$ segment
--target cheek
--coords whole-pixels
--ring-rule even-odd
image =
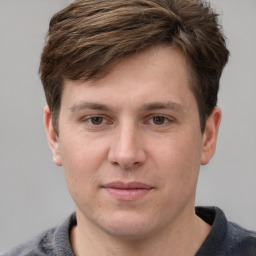
[[[172,136],[168,136],[160,143],[154,146],[151,150],[153,160],[156,166],[156,170],[161,170],[158,175],[162,175],[163,180],[164,184],[165,182],[169,182],[174,191],[176,189],[173,187],[181,187],[185,185],[194,186],[196,183],[199,170],[200,166],[201,152],[201,141],[200,137],[195,133],[176,133]],[[185,134],[185,136],[182,135]],[[191,136],[188,135],[191,134]]]
[[[102,144],[95,143],[95,141],[85,140],[81,137],[77,138],[74,137],[71,139],[60,140],[60,154],[62,159],[62,163],[68,187],[72,191],[78,191],[89,192],[89,187],[94,187],[85,185],[87,184],[95,184],[98,180],[99,170],[105,162],[106,150]]]
[[[93,208],[93,201],[95,205],[98,199],[95,197],[99,184],[99,179],[98,175],[99,164],[100,160],[94,155],[92,150],[81,148],[79,148],[77,144],[75,149],[69,145],[71,147],[65,147],[61,152],[63,160],[63,165],[66,182],[70,194],[74,201],[76,206],[80,209],[87,209],[89,210]]]

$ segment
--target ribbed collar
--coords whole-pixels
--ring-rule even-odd
[[[195,256],[205,256],[209,252],[215,252],[218,256],[217,248],[221,247],[220,244],[224,242],[227,230],[227,220],[223,212],[219,208],[215,207],[196,207],[195,210],[196,213],[199,217],[212,226],[210,233],[199,250]],[[55,246],[54,252],[55,250],[56,255],[61,256],[65,255],[66,256],[75,256],[72,250],[70,239],[70,233],[73,226],[77,225],[76,216],[74,212],[66,221],[57,228],[54,234]]]
[[[227,229],[227,220],[222,210],[216,207],[196,207],[195,210],[196,213],[199,217],[212,226],[211,230],[209,234],[199,250],[195,256],[202,256],[209,255],[209,251],[210,252],[214,253],[214,255],[222,256],[220,251],[218,254],[218,248],[222,248],[221,244],[225,242],[224,240],[225,240]]]
[[[56,255],[61,256],[65,255],[66,256],[75,256],[72,250],[70,239],[70,233],[73,226],[77,225],[76,215],[74,212],[64,223],[57,228],[54,235],[55,245],[55,251]]]

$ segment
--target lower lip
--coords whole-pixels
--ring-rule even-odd
[[[143,197],[151,191],[151,189],[145,189],[141,188],[135,189],[127,189],[109,188],[105,188],[106,191],[112,196],[119,200],[128,201],[136,200],[141,198]]]

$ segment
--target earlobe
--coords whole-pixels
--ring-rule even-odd
[[[210,160],[213,156],[215,152],[217,140],[218,132],[221,119],[221,110],[219,107],[215,107],[212,112],[211,114],[208,118],[206,122],[205,130],[203,136],[202,154],[201,157],[201,165],[206,165]]]
[[[50,109],[49,108],[47,104],[44,109],[44,122],[46,133],[47,133],[48,143],[53,155],[53,160],[56,165],[61,166],[62,164],[59,147],[59,143],[58,136],[53,126]]]

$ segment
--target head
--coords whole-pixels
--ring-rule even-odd
[[[183,52],[189,65],[190,79],[190,88],[193,93],[197,103],[200,120],[201,131],[204,131],[207,118],[216,105],[220,79],[222,71],[228,59],[229,53],[225,45],[225,40],[218,22],[217,16],[205,1],[195,0],[133,0],[129,1],[123,0],[100,0],[96,5],[94,0],[76,0],[66,8],[56,14],[51,19],[47,41],[42,54],[40,68],[40,73],[45,92],[47,103],[50,109],[55,129],[58,133],[58,122],[64,79],[86,81],[99,79],[109,73],[116,62],[121,59],[157,45],[168,45],[177,47]]]
[[[194,203],[197,179],[201,163],[206,165],[214,153],[221,113],[216,106],[219,81],[223,67],[227,60],[228,54],[223,36],[217,24],[217,17],[204,2],[193,0],[103,0],[98,1],[86,0],[78,0],[54,16],[51,20],[48,39],[42,55],[40,70],[48,105],[45,110],[45,123],[50,147],[53,153],[56,164],[63,166],[69,190],[77,207],[78,228],[84,227],[91,232],[102,233],[130,239],[151,237],[168,232],[186,232],[194,222]]]

